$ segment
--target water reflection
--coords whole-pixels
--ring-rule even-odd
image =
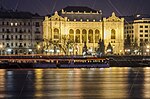
[[[129,70],[128,79],[128,86],[129,90],[128,88],[129,92],[129,96],[128,94],[129,98],[138,98],[143,99],[144,98],[143,93],[144,95],[144,73],[143,68],[132,68]]]
[[[5,70],[1,69],[0,72],[0,98],[4,98],[5,96]]]
[[[145,68],[118,68],[113,67],[115,68],[97,69],[46,69],[24,70],[0,70],[0,98],[8,98],[17,99],[15,98],[27,99],[31,98],[38,99],[51,99],[49,98],[56,99],[81,99],[85,98],[92,99],[100,99],[98,98],[105,99],[111,98],[115,99],[138,98],[150,98],[150,69],[149,67]]]

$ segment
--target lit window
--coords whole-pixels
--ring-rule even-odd
[[[13,26],[13,23],[11,23],[11,26]]]
[[[16,26],[19,24],[15,23],[15,27]]]
[[[116,32],[113,28],[111,31],[111,39],[115,39],[115,36]]]

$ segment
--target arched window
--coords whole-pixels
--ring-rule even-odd
[[[59,39],[59,31],[56,27],[54,30],[54,39]]]
[[[113,28],[111,31],[111,39],[115,39],[115,36],[116,32]]]
[[[89,42],[89,43],[93,43],[93,30],[90,29],[89,32],[88,36]]]
[[[84,28],[82,31],[82,43],[88,42],[87,41],[87,32]]]
[[[74,41],[74,31],[75,30],[71,29],[69,31],[69,39],[72,41]]]
[[[81,30],[77,29],[76,32],[75,42],[78,43],[80,43],[80,31]]]
[[[95,43],[98,43],[100,38],[100,31],[99,30],[95,30]]]

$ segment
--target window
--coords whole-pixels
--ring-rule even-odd
[[[143,34],[140,34],[140,37],[143,37]]]
[[[18,38],[16,34],[15,38],[17,41]]]
[[[30,33],[31,32],[29,28],[28,33]]]
[[[3,23],[2,21],[2,25],[5,25],[4,21]]]
[[[19,23],[15,23],[15,26],[19,25],[17,24]]]
[[[148,42],[148,39],[145,39],[145,42]]]
[[[5,30],[6,29],[2,28],[2,32],[5,32]]]
[[[11,35],[11,40],[13,40],[13,35]]]
[[[8,32],[6,33],[10,33],[9,29],[5,30]]]
[[[145,34],[145,37],[148,37],[148,34]]]
[[[74,41],[74,33],[73,29],[70,29],[69,32],[69,39],[72,41]]]
[[[3,34],[2,37],[3,41],[5,37]]]
[[[140,42],[143,42],[143,39],[140,39]]]
[[[16,34],[18,31],[18,29],[16,27],[15,30]]]
[[[84,28],[82,31],[82,43],[88,42],[87,41],[87,32]]]
[[[30,22],[28,22],[29,27],[30,26]]]
[[[143,30],[140,30],[141,33],[143,33]]]
[[[100,31],[99,30],[95,30],[95,43],[98,43],[99,41],[100,35]]]
[[[115,34],[116,32],[113,28],[111,31],[111,39],[115,39]]]
[[[145,26],[145,28],[148,28],[148,26]]]
[[[25,48],[26,47],[26,43],[24,43]]]
[[[18,43],[14,44],[17,46],[18,46]]]
[[[35,26],[38,27],[40,26],[39,22],[35,22]]]
[[[148,33],[148,30],[145,30],[145,33]]]
[[[143,26],[140,26],[140,28],[143,28]]]
[[[12,48],[13,47],[13,43],[11,43]]]
[[[54,39],[59,39],[59,31],[56,27],[54,30]]]
[[[76,32],[75,42],[78,43],[80,43],[80,31],[81,30],[77,29]]]
[[[89,30],[88,39],[89,39],[89,43],[93,43],[93,30]]]

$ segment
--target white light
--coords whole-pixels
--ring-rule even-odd
[[[0,48],[3,48],[3,45],[0,45]]]
[[[33,49],[29,49],[29,52],[33,51],[31,50]]]
[[[13,23],[11,23],[11,26],[13,26]]]
[[[59,51],[61,50],[57,50],[57,53],[61,52]]]
[[[17,23],[15,23],[15,26],[17,26]]]
[[[108,49],[107,52],[111,52],[111,49]]]
[[[150,50],[148,49],[146,49],[146,52],[149,52]]]
[[[92,48],[91,49],[90,47],[89,52],[92,52]]]
[[[140,15],[137,15],[137,17],[140,17]]]
[[[11,52],[12,49],[7,49],[8,52]]]
[[[138,50],[134,50],[135,53],[139,51]]]
[[[54,52],[54,50],[52,49],[50,49],[49,52]]]
[[[72,52],[73,50],[74,49],[69,49],[69,52]]]
[[[47,52],[48,52],[48,50],[44,50]]]

